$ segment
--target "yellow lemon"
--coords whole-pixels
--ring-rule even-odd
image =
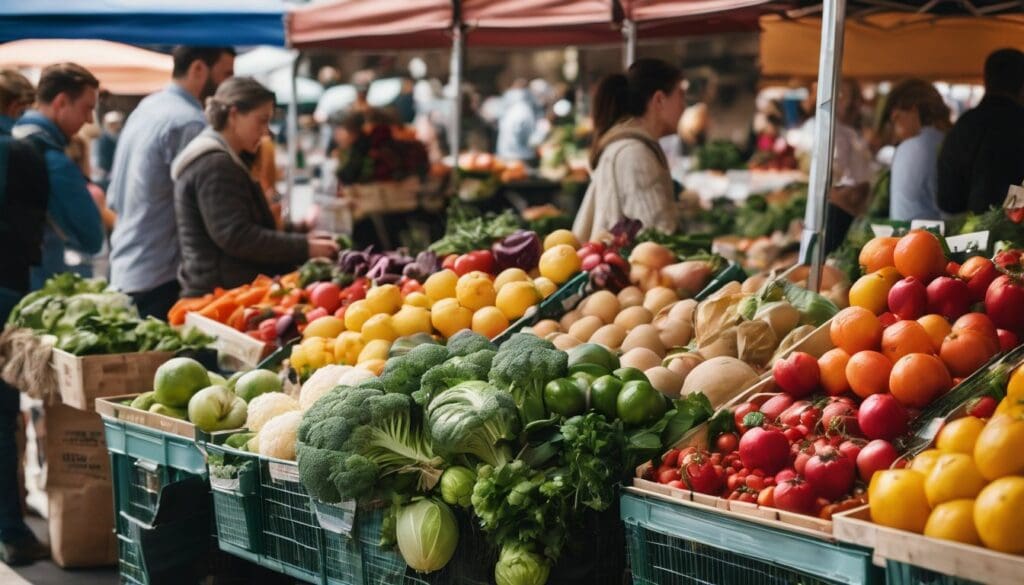
[[[412,292],[406,296],[404,302],[406,306],[411,306],[425,308],[430,308],[431,302],[425,293],[421,292]]]
[[[365,300],[367,305],[374,314],[382,314],[380,313],[392,314],[398,310],[402,304],[402,298],[400,289],[395,285],[389,284],[372,287],[367,292]]]
[[[474,311],[486,306],[494,305],[496,296],[494,285],[490,278],[485,273],[478,271],[472,271],[460,277],[456,287],[456,296],[460,305]]]
[[[533,281],[536,288],[542,298],[547,298],[556,291],[558,287],[551,279],[544,277],[536,277]]]
[[[494,287],[497,291],[501,290],[503,286],[512,282],[523,281],[529,281],[530,279],[529,275],[523,270],[519,268],[508,268],[500,273],[494,280]]]
[[[974,510],[974,522],[981,540],[986,547],[1002,552],[1014,554],[1024,554],[1024,477],[1015,476],[1000,478],[988,485],[976,498]]]
[[[471,324],[471,329],[475,332],[489,339],[492,339],[502,333],[509,325],[509,321],[500,309],[493,307],[485,307],[473,313]]]
[[[950,422],[943,427],[936,438],[936,447],[942,452],[973,454],[975,444],[985,425],[984,421],[977,417],[967,416]]]
[[[303,337],[306,338],[312,337],[335,338],[345,329],[344,321],[332,315],[328,315],[315,320],[307,325],[303,332]]]
[[[428,277],[423,286],[424,292],[431,302],[436,302],[442,299],[456,297],[456,287],[459,278],[455,272],[449,269],[445,269],[435,273]]]
[[[361,334],[364,341],[369,342],[373,340],[384,340],[390,343],[396,339],[398,335],[393,324],[391,315],[383,313],[375,315],[366,321],[361,330]]]
[[[368,342],[358,356],[357,363],[361,365],[370,360],[386,360],[391,346],[391,342],[383,339],[376,339]]]
[[[538,264],[540,275],[548,278],[559,285],[564,283],[580,270],[581,262],[572,246],[565,244],[559,244],[545,251],[542,255]]]
[[[542,299],[532,281],[518,281],[510,283],[499,290],[496,298],[495,305],[509,321],[515,320],[523,316],[529,308],[537,304]]]
[[[579,249],[580,243],[573,233],[569,230],[565,229],[560,229],[552,232],[545,237],[543,244],[544,250],[550,249],[558,245],[568,245],[575,249]]]
[[[929,473],[925,481],[925,493],[929,504],[934,507],[942,503],[956,499],[974,498],[987,483],[978,470],[971,456],[963,453],[943,453],[938,458],[933,468]]]
[[[425,308],[408,305],[401,308],[396,314],[391,317],[391,321],[395,331],[400,336],[405,336],[417,333],[431,333],[432,329],[430,311]]]
[[[928,519],[924,531],[924,535],[934,538],[956,541],[968,544],[979,545],[981,541],[974,523],[974,509],[975,501],[971,499],[958,499],[940,504],[934,508]]]
[[[434,303],[431,309],[431,325],[446,338],[452,337],[457,332],[471,327],[473,312],[460,304],[457,299],[443,299]]]
[[[375,314],[367,304],[365,300],[358,300],[349,305],[345,312],[344,323],[347,330],[351,331],[360,332],[364,323]]]

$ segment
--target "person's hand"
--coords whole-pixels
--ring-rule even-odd
[[[329,258],[335,258],[339,250],[339,247],[332,237],[321,232],[311,232],[307,235],[308,253],[310,258],[324,257]]]

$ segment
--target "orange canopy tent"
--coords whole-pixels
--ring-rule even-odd
[[[143,95],[158,90],[170,82],[173,65],[172,58],[167,55],[119,43],[99,40],[22,40],[0,44],[0,67],[40,69],[50,64],[67,61],[76,62],[89,70],[100,80],[101,88],[115,94],[130,95]]]
[[[893,80],[912,77],[953,82],[980,82],[983,63],[988,54],[999,48],[1014,47],[1024,50],[1024,16],[1012,15],[984,18],[965,16],[950,16],[939,18],[930,14],[906,13],[880,13],[849,20],[846,24],[842,66],[842,76],[867,80]],[[763,76],[776,79],[789,78],[813,79],[817,77],[822,25],[820,18],[787,19],[779,16],[766,16],[761,19],[761,59]]]

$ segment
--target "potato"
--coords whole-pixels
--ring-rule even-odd
[[[687,352],[670,358],[667,368],[681,377],[684,381],[691,371],[698,365],[704,361],[702,357],[698,354],[693,352]]]
[[[609,324],[600,328],[590,337],[589,342],[600,344],[612,349],[619,349],[627,334],[626,330],[620,326],[613,324]]]
[[[593,316],[585,316],[575,322],[567,333],[581,342],[589,340],[596,331],[604,325],[599,317]]]
[[[664,395],[670,398],[678,398],[684,381],[680,375],[662,366],[657,366],[644,371],[652,386]]]
[[[564,332],[568,332],[568,331],[574,323],[583,317],[582,313],[578,310],[573,310],[566,313],[559,322],[561,330]]]
[[[645,324],[636,327],[628,333],[622,344],[622,349],[627,352],[638,347],[646,348],[651,350],[660,357],[665,354],[665,347],[663,343],[660,339],[658,330],[653,325]]]
[[[595,316],[600,318],[604,324],[612,323],[620,310],[620,304],[616,296],[609,291],[603,290],[596,292],[585,300],[586,306],[581,309],[583,316]]]
[[[549,333],[561,331],[558,321],[550,320],[541,320],[532,327],[534,334],[542,338],[546,338]]]
[[[760,273],[749,277],[741,284],[741,292],[746,293],[755,293],[759,291],[761,287],[767,280],[767,273]]]
[[[692,323],[668,318],[656,326],[659,331],[659,338],[666,348],[680,347],[689,343],[692,337],[693,329]]]
[[[628,332],[637,326],[651,323],[653,314],[642,306],[635,306],[625,309],[616,316],[614,320],[614,324],[618,325]]]
[[[644,371],[660,365],[661,359],[656,353],[646,348],[639,347],[623,354],[620,359],[620,364],[624,367],[632,367]]]
[[[692,324],[698,302],[693,299],[684,299],[672,305],[669,310],[668,315],[669,318],[675,320],[684,321]]]
[[[678,300],[678,297],[674,291],[665,287],[654,287],[645,294],[644,299],[643,306],[653,314],[657,314],[662,308]]]
[[[637,286],[630,286],[623,289],[618,293],[617,298],[620,304],[621,309],[625,309],[631,307],[639,306],[643,304],[644,294]]]
[[[558,350],[566,351],[578,345],[582,342],[568,334],[560,334],[551,341]]]

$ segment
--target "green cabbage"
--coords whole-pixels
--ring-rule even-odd
[[[459,531],[454,514],[446,504],[432,499],[421,499],[401,508],[397,515],[396,537],[400,553],[408,566],[421,573],[428,573],[442,569],[451,559],[458,543]]]
[[[549,575],[550,567],[542,556],[532,552],[524,547],[516,545],[508,545],[501,549],[498,562],[495,567],[495,578],[497,585],[544,585],[547,581]]]
[[[467,508],[471,507],[471,499],[476,479],[476,474],[468,468],[460,466],[453,466],[445,470],[440,481],[441,498],[449,505]]]

